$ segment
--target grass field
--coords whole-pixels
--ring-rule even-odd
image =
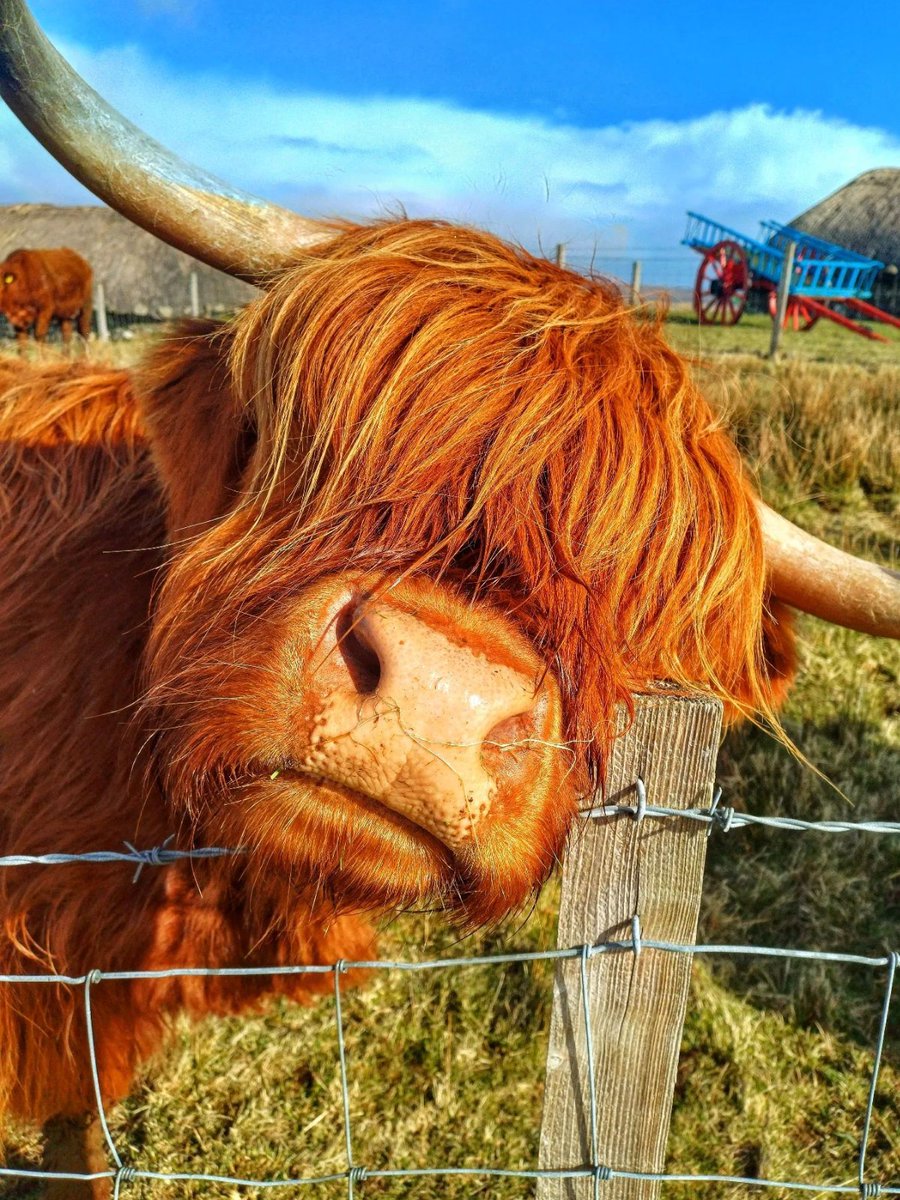
[[[753,958],[706,961],[694,971],[670,1140],[669,1169],[852,1184],[884,974],[824,964],[783,965]],[[486,1164],[524,1168],[535,1164],[551,981],[547,964],[415,974],[385,973],[344,1000],[355,1159],[369,1167]],[[759,356],[768,344],[769,319],[752,317],[733,330],[699,329],[677,312],[668,323],[672,340],[694,363],[702,384],[728,419],[767,499],[787,515],[838,544],[897,565],[900,519],[900,336],[884,347],[822,325],[808,334],[786,334],[783,360],[774,366]],[[285,1004],[257,1017],[179,1026],[167,1052],[146,1068],[130,1100],[113,1113],[113,1134],[128,1164],[154,1170],[194,1170],[261,1178],[341,1171],[345,1163],[333,1005],[322,1002],[308,1010]],[[802,620],[802,672],[784,715],[789,734],[829,783],[752,728],[729,735],[718,769],[727,802],[755,812],[897,820],[900,771],[900,647]],[[880,954],[900,947],[900,837],[792,834],[753,830],[711,838],[699,939]],[[397,919],[384,933],[381,950],[387,958],[553,946],[557,887],[551,883],[528,922],[460,942],[432,917]],[[869,1146],[867,1179],[900,1187],[900,998],[894,1006]],[[531,1195],[531,1186],[513,1180],[365,1182],[362,1197],[516,1197]],[[122,1195],[167,1197],[263,1195],[251,1188],[137,1182]],[[669,1185],[666,1197],[731,1197],[749,1193],[723,1185]],[[35,1142],[24,1131],[13,1150],[17,1162],[34,1162]],[[316,1198],[347,1195],[345,1184],[291,1192]]]
[[[900,355],[900,331],[880,323],[872,323],[868,327],[885,338],[885,342],[869,340],[846,330],[831,321],[821,319],[809,330],[804,332],[784,331],[779,350],[785,358],[808,361],[854,363],[870,367],[876,364],[896,364]],[[744,314],[738,324],[729,328],[698,325],[691,306],[675,306],[669,314],[667,324],[671,340],[678,349],[689,355],[767,355],[770,346],[773,321],[767,314]]]

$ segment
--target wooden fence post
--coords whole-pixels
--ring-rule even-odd
[[[642,265],[641,261],[634,261],[632,265],[632,271],[630,289],[630,303],[632,307],[636,307],[640,302],[640,295],[642,271]]]
[[[566,248],[564,243],[557,243],[555,249],[555,261],[558,266],[563,267],[566,265]]]
[[[769,358],[773,360],[777,357],[781,335],[785,319],[796,250],[796,245],[795,241],[788,241],[786,248],[777,293],[777,302],[770,345]]]
[[[105,342],[109,341],[109,332],[107,314],[105,299],[105,290],[102,282],[97,282],[94,291],[94,307],[96,315],[97,329],[98,338],[101,342]]]
[[[596,955],[587,960],[588,998],[597,1110],[597,1162],[614,1169],[663,1172],[681,1034],[690,983],[691,956],[643,948],[638,955],[629,950]],[[642,939],[694,944],[709,826],[700,822],[622,816],[581,821],[571,836],[564,867],[558,938],[561,947],[632,939],[632,917],[640,917]],[[636,779],[645,783],[647,803],[679,808],[710,806],[722,715],[721,703],[708,697],[638,696],[634,723],[615,743],[607,775],[606,795],[596,803],[636,805]],[[541,1170],[592,1166],[590,1101],[580,959],[560,961],[555,978],[539,1156]],[[538,1181],[537,1200],[589,1200],[595,1195],[593,1178]],[[659,1183],[614,1178],[601,1184],[602,1200],[651,1200],[659,1194]]]
[[[199,285],[198,274],[194,269],[190,273],[190,309],[192,317],[196,318],[200,316]]]

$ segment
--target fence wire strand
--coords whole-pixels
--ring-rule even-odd
[[[646,790],[640,779],[635,786],[639,801],[635,805],[621,804],[598,805],[581,810],[578,815],[583,819],[631,817],[640,822],[646,818],[681,819],[708,824],[711,832],[724,833],[754,825],[792,832],[847,833],[869,833],[881,835],[900,835],[900,822],[880,821],[807,821],[792,817],[772,816],[743,812],[727,805],[720,805],[721,790],[718,790],[710,807],[681,809],[647,803]],[[248,853],[247,847],[197,847],[184,851],[170,847],[173,835],[156,847],[139,849],[124,841],[125,849],[82,852],[57,852],[41,854],[21,854],[0,856],[0,868],[75,864],[130,863],[136,866],[134,880],[138,879],[143,868],[167,866],[182,860],[196,860],[225,857]]]
[[[340,960],[333,964],[302,964],[261,967],[180,967],[147,971],[89,971],[81,975],[45,974],[0,974],[0,983],[82,986],[91,1077],[102,1133],[113,1165],[108,1171],[86,1174],[0,1167],[0,1176],[34,1180],[113,1180],[113,1200],[119,1200],[122,1187],[135,1180],[212,1183],[267,1189],[346,1183],[348,1200],[356,1200],[355,1186],[369,1179],[414,1179],[434,1176],[562,1180],[591,1179],[594,1200],[600,1200],[600,1184],[615,1179],[668,1183],[714,1183],[793,1191],[858,1195],[863,1200],[883,1196],[900,1196],[900,1186],[865,1179],[868,1146],[900,952],[871,956],[834,951],[732,944],[684,944],[644,938],[638,913],[631,917],[631,937],[556,949],[421,960]],[[665,954],[740,955],[848,964],[886,970],[886,980],[859,1146],[856,1184],[813,1183],[720,1174],[691,1174],[626,1170],[601,1162],[598,1134],[598,1103],[590,1013],[588,965],[592,958],[609,953],[630,953],[636,958],[646,950]],[[569,1167],[520,1169],[490,1166],[462,1167],[369,1168],[354,1161],[349,1079],[341,997],[341,976],[349,970],[426,971],[580,959],[580,992],[587,1065],[587,1105],[590,1121],[590,1164]],[[125,1164],[110,1131],[100,1083],[91,995],[103,982],[169,978],[274,976],[332,973],[346,1164],[345,1171],[286,1179],[263,1179],[194,1172],[156,1172]],[[723,833],[755,823],[790,831],[900,833],[900,822],[809,822],[786,818],[762,817],[719,806],[720,790],[709,808],[677,809],[648,804],[644,783],[636,781],[637,803],[596,806],[579,814],[585,818],[680,818],[704,822]],[[98,851],[81,854],[16,855],[0,857],[0,867],[120,862],[136,864],[135,882],[144,866],[165,866],[182,859],[220,857],[245,851],[218,847],[180,851],[168,847],[169,838],[161,846],[142,851],[125,842],[126,851]]]

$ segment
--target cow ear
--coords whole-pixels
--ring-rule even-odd
[[[241,476],[255,444],[252,415],[242,410],[236,399],[227,365],[231,339],[228,328],[212,321],[186,321],[154,351],[137,374],[136,385],[143,423],[167,503],[169,537],[176,538],[193,537],[232,508],[238,497]]]

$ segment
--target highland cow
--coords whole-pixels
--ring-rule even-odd
[[[268,217],[296,233],[277,271],[260,268],[257,207],[227,254],[233,271],[265,282],[263,294],[228,323],[192,322],[171,333],[133,373],[82,365],[2,368],[3,516],[0,575],[0,709],[3,713],[0,854],[30,854],[131,843],[240,846],[241,855],[132,874],[120,865],[24,868],[0,873],[0,973],[30,975],[361,960],[375,953],[370,919],[415,905],[441,909],[465,927],[498,920],[526,903],[556,864],[580,796],[601,780],[618,706],[666,681],[721,697],[730,720],[757,714],[773,722],[795,667],[791,621],[783,600],[872,631],[897,633],[897,607],[887,575],[789,530],[755,498],[734,447],[654,321],[634,319],[615,292],[480,232],[429,221],[309,227],[279,210]],[[0,1110],[45,1123],[48,1168],[80,1172],[106,1168],[96,1128],[80,986],[0,986]],[[242,1012],[279,991],[301,999],[332,981],[313,975],[106,981],[92,993],[99,1085],[105,1104],[127,1093],[136,1065],[159,1044],[172,1013]],[[17,104],[38,68],[13,57],[28,42],[25,16],[2,52]],[[171,240],[184,246],[187,216],[176,195],[165,209]],[[53,1184],[59,1196],[105,1196],[110,1181]],[[227,252],[194,247],[220,266]],[[812,552],[825,567],[814,574],[802,560]]]
[[[13,328],[20,347],[26,343],[32,329],[36,342],[43,342],[54,319],[59,319],[63,343],[70,343],[75,323],[82,338],[87,339],[91,330],[92,308],[92,270],[88,263],[72,249],[61,248],[45,250],[20,249],[13,252],[0,264],[0,309]]]

